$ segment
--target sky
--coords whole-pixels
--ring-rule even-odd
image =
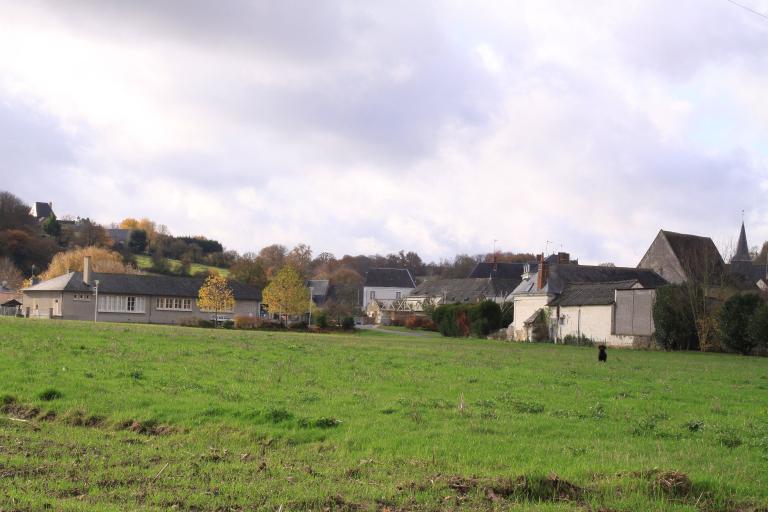
[[[117,0],[0,0],[0,186],[27,201],[53,202],[56,214],[88,217],[106,224],[128,217],[150,217],[177,235],[207,235],[240,252],[255,251],[268,244],[309,244],[315,253],[366,254],[414,250],[426,261],[492,251],[535,252],[563,250],[585,262],[635,266],[660,229],[710,236],[725,252],[734,247],[743,212],[751,246],[768,240],[768,19],[747,9],[768,14],[768,0],[690,0],[375,1]]]

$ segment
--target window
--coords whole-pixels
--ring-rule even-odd
[[[369,299],[371,300],[375,300],[375,291],[370,291],[369,294]]]
[[[78,301],[91,301],[91,294],[89,293],[75,293],[73,297],[73,300]]]
[[[156,309],[162,310],[192,311],[192,299],[188,298],[164,297],[158,297],[156,301]]]
[[[399,292],[396,292],[396,299],[401,299],[401,292],[397,291]]]
[[[99,295],[98,306],[99,312],[133,313],[145,313],[145,297],[135,296]]]

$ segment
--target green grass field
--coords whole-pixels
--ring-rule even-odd
[[[190,272],[193,274],[200,272],[213,270],[225,277],[229,275],[229,270],[227,269],[210,266],[196,263],[192,263],[190,267]],[[140,270],[149,270],[152,266],[152,261],[150,256],[146,255],[135,255],[137,265]],[[167,259],[172,269],[177,270],[181,265],[181,261],[173,259]]]
[[[609,350],[608,365],[598,365],[593,348],[404,336],[373,331],[346,335],[232,331],[0,318],[0,510],[399,510],[764,511],[768,505],[768,359],[727,355]]]

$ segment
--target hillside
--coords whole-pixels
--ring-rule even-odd
[[[545,510],[754,510],[749,505],[768,505],[768,359],[699,353],[609,351],[608,365],[598,365],[594,349],[467,339],[418,338],[372,332],[342,335],[231,331],[154,326],[0,319],[0,396],[0,509],[28,510],[180,509],[185,510],[484,510],[488,509]]]
[[[195,263],[191,263],[191,273],[194,274],[198,272],[213,270],[226,277],[230,274],[228,269],[221,268]],[[139,269],[148,271],[152,266],[152,261],[150,256],[146,255],[134,255]],[[181,261],[174,259],[167,259],[173,270],[178,269],[181,265]]]

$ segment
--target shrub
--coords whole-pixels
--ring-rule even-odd
[[[475,304],[457,304],[443,305],[435,308],[431,318],[442,336],[459,337],[467,337],[470,333],[476,336],[485,336],[499,328],[501,317],[501,310],[498,304],[492,301],[485,301]]]
[[[259,327],[261,323],[260,318],[246,315],[236,315],[234,318],[234,327],[237,329],[255,329]]]
[[[699,341],[694,318],[689,304],[690,300],[683,285],[667,285],[657,289],[652,311],[655,328],[655,338],[658,345],[665,350],[695,350],[699,348]]]
[[[347,330],[347,331],[356,329],[355,328],[355,322],[353,317],[349,316],[347,316],[342,320],[341,327],[343,330]]]
[[[768,304],[762,303],[754,312],[750,321],[747,334],[753,345],[756,346],[768,347]]]
[[[590,338],[583,335],[576,336],[572,335],[566,335],[563,339],[563,343],[567,345],[591,347],[594,346],[594,341]]]
[[[412,329],[436,330],[436,326],[434,322],[429,318],[425,316],[418,316],[414,315],[406,319],[405,323],[405,327]]]
[[[327,329],[329,326],[328,314],[324,311],[320,311],[315,317],[315,323],[319,328],[323,329]]]
[[[549,317],[548,312],[543,309],[540,309],[531,329],[531,341],[538,342],[542,342],[547,341],[551,342],[549,328]]]
[[[754,294],[742,294],[733,296],[724,303],[719,314],[719,324],[723,342],[732,349],[744,354],[749,354],[756,345],[754,337],[750,335],[752,319],[762,304],[760,297]]]
[[[510,301],[509,302],[505,302],[500,306],[501,312],[500,324],[500,328],[505,328],[511,325],[514,320],[514,302]]]

